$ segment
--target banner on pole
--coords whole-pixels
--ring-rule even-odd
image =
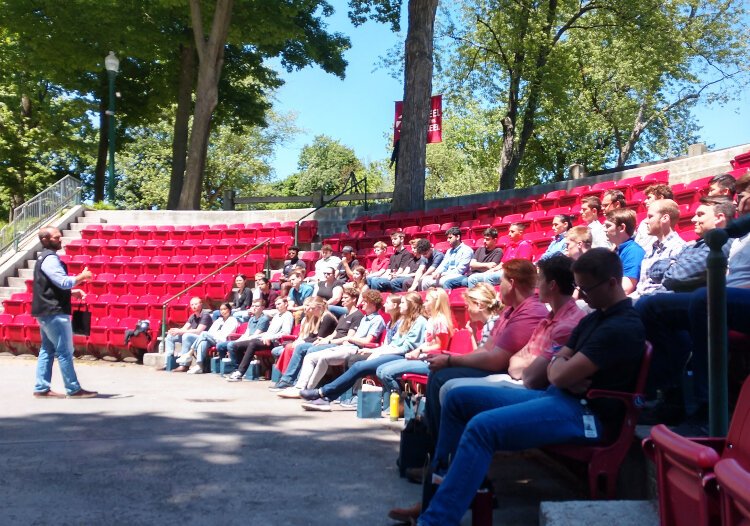
[[[431,97],[431,105],[427,127],[427,144],[442,142],[442,95],[436,95]],[[395,101],[395,108],[394,133],[394,145],[399,141],[403,110],[403,101]]]

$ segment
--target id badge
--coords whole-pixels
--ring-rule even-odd
[[[592,414],[582,414],[584,430],[584,437],[594,439],[598,437],[598,432],[597,434],[595,419]]]

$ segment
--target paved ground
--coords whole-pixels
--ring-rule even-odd
[[[399,436],[381,420],[359,420],[352,412],[309,413],[302,410],[298,402],[280,399],[267,390],[268,382],[227,383],[215,375],[192,376],[161,372],[134,364],[77,361],[76,367],[83,387],[100,391],[100,398],[87,400],[41,400],[32,398],[35,359],[28,357],[0,357],[0,485],[3,491],[1,524],[210,524],[295,525],[391,524],[385,515],[390,507],[417,502],[421,488],[399,478],[395,464]],[[498,457],[493,469],[500,511],[496,509],[494,524],[536,525],[540,500],[565,500],[585,497],[581,483],[553,467],[537,454]],[[56,365],[52,383],[56,390],[63,390]]]

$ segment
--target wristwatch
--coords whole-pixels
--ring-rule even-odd
[[[563,359],[567,361],[569,357],[556,354],[551,358],[550,363],[550,365],[556,361],[558,359]]]

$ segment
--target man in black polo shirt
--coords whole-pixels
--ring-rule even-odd
[[[546,391],[472,386],[458,387],[448,392],[443,404],[438,442],[433,467],[437,474],[444,475],[436,494],[417,521],[417,525],[458,524],[485,477],[495,451],[513,451],[571,442],[595,443],[603,439],[603,425],[622,419],[621,406],[614,400],[586,401],[585,394],[590,389],[632,391],[641,365],[645,342],[645,330],[640,318],[622,289],[622,265],[618,256],[608,249],[598,248],[585,253],[572,266],[579,294],[595,311],[584,318],[573,331],[567,344],[552,359],[546,372],[551,385]]]
[[[368,278],[367,283],[370,289],[382,291],[393,291],[394,287],[392,281],[404,274],[411,272],[410,267],[413,261],[413,254],[404,247],[404,234],[401,232],[395,232],[391,234],[391,242],[395,252],[390,256],[388,269],[382,276],[378,277]]]

